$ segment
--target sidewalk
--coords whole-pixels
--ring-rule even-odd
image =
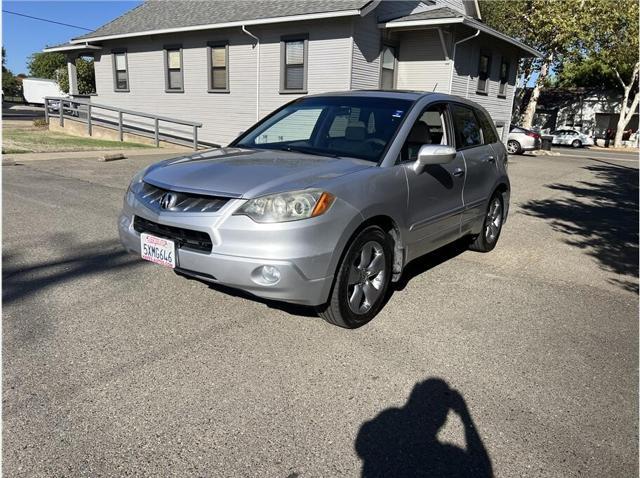
[[[638,148],[629,146],[630,147],[615,147],[611,146],[608,148],[601,146],[594,145],[587,148],[588,150],[605,152],[609,151],[613,152],[622,153],[638,154]]]

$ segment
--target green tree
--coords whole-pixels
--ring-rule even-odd
[[[68,75],[67,60],[64,54],[53,52],[44,52],[42,53],[35,53],[29,58],[28,66],[30,75],[34,77],[54,79],[58,81],[62,91],[69,94],[69,80]],[[95,93],[95,76],[93,59],[89,57],[81,57],[75,60],[77,73],[78,85],[78,93],[83,94],[88,94]]]
[[[27,65],[30,77],[53,79],[57,81],[57,72],[62,69],[66,69],[67,63],[65,55],[58,52],[40,52],[30,55]]]
[[[85,58],[80,57],[75,62],[76,66],[78,83],[78,94],[90,94],[96,92],[95,85],[95,73],[93,59],[89,57]],[[58,79],[61,90],[68,94],[69,90],[69,81],[67,68],[60,70],[58,75]]]
[[[572,60],[565,63],[555,72],[553,77],[549,83],[549,86],[556,87],[580,87],[603,88],[609,90],[614,90],[618,89],[620,85],[613,69],[608,65],[597,59],[589,57],[581,60]]]
[[[568,0],[560,1],[538,0],[512,0],[508,1],[488,1],[480,2],[483,17],[488,25],[517,39],[541,52],[542,58],[524,59],[520,66],[524,86],[535,76],[534,88],[522,121],[524,127],[531,127],[540,94],[552,71],[559,68],[572,51],[577,48],[578,39],[582,30],[581,15],[586,0]]]
[[[591,0],[585,3],[589,14],[584,20],[585,24],[583,35],[580,40],[580,47],[575,53],[577,57],[585,56],[592,59],[613,72],[623,93],[619,120],[614,141],[615,146],[620,146],[622,142],[622,136],[632,117],[637,111],[640,98],[638,85],[640,72],[639,45],[639,6],[637,0],[625,0],[619,1],[603,0],[597,1]]]
[[[12,97],[21,96],[21,89],[20,84],[16,78],[10,70],[6,66],[6,49],[2,46],[2,88],[3,96]]]

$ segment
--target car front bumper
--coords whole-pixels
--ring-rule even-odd
[[[336,253],[342,231],[347,227],[345,209],[353,209],[348,204],[337,200],[325,215],[306,220],[275,224],[257,224],[248,217],[232,215],[244,200],[231,200],[216,214],[192,214],[155,211],[140,203],[131,193],[127,193],[118,223],[120,239],[125,248],[133,254],[140,255],[140,235],[134,228],[134,215],[162,225],[204,232],[212,238],[212,253],[201,252],[176,246],[176,271],[213,283],[239,289],[262,298],[307,305],[320,305],[327,301],[335,272]],[[265,265],[276,267],[280,273],[280,280],[274,284],[266,284],[262,280],[258,269]]]

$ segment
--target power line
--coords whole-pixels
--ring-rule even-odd
[[[80,29],[88,31],[95,31],[92,29],[78,26],[60,22],[47,19],[41,18],[20,13],[10,11],[2,9],[2,12],[18,16],[20,16],[41,21],[47,22],[64,26]]]

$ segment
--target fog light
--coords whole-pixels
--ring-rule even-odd
[[[265,265],[260,268],[260,274],[263,281],[268,284],[273,284],[277,283],[280,279],[281,274],[277,267],[273,266]]]

